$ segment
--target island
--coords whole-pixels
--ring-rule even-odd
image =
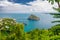
[[[32,20],[39,21],[41,19],[35,15],[31,14],[28,19],[28,20]]]

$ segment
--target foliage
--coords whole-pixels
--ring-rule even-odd
[[[59,12],[60,12],[60,8],[54,8],[53,6],[53,9]]]
[[[60,20],[56,20],[58,21],[52,21],[52,23],[58,23],[59,22],[60,24]]]
[[[0,19],[0,39],[3,40],[20,40],[21,39],[22,40],[23,38],[24,31],[23,28],[24,30],[24,25],[22,24],[17,23],[14,19],[6,18],[2,18],[4,19]]]
[[[54,26],[50,29],[54,34],[55,35],[59,35],[60,31],[60,24]]]
[[[60,0],[49,0],[48,1],[52,3],[50,4],[54,4],[54,2],[58,2],[56,3],[60,2]]]
[[[42,29],[38,30],[40,29],[35,29],[29,32],[24,32],[24,25],[16,22],[15,20],[8,18],[4,18],[0,20],[0,40],[60,40],[60,24],[54,26],[49,29]],[[13,24],[13,25],[12,26],[12,24]]]
[[[60,24],[59,24],[57,25],[56,25],[50,28],[49,31],[51,32],[50,36],[50,40],[60,40]],[[52,36],[52,34],[53,34],[53,35]]]
[[[60,40],[60,25],[60,20],[56,20],[58,21],[52,21],[52,23],[54,23],[59,22],[59,24],[56,25],[49,29],[50,32],[49,37],[50,35],[50,40]],[[59,12],[59,13],[51,13],[51,16],[52,14],[54,18],[60,18],[60,4],[60,0],[47,0],[52,4],[54,4],[56,2],[58,4],[58,8],[54,8],[53,6],[53,10],[54,9]]]
[[[54,9],[59,12],[60,12],[60,0],[47,0],[52,4],[57,3],[58,7],[58,8],[53,7],[53,9]]]
[[[51,22],[53,23],[59,23],[60,25],[60,13],[49,13],[54,16],[52,17],[58,19]]]

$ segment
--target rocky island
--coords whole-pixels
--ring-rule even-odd
[[[41,19],[40,18],[32,14],[31,14],[28,19],[29,20],[33,20],[37,21]]]

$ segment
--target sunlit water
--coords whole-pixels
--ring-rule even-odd
[[[28,20],[28,17],[32,14],[22,14],[24,13],[17,14],[13,14],[15,13],[10,14],[0,13],[0,18],[12,18],[16,19],[16,21],[20,23],[23,23],[28,24],[24,26],[24,30],[26,31],[30,31],[36,28],[41,29],[47,29],[54,25],[55,24],[51,23],[54,19],[55,20],[52,15],[48,14],[40,13],[33,14],[39,17],[40,19],[41,20],[37,21]]]

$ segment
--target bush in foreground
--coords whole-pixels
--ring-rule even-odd
[[[0,19],[0,40],[60,40],[60,24],[54,26],[49,29],[45,30],[46,29],[38,30],[40,29],[35,29],[29,32],[24,32],[24,25],[16,22],[14,19],[7,18],[4,18]]]
[[[23,40],[24,36],[23,37],[24,33],[24,25],[22,24],[17,23],[14,19],[6,18],[2,18],[4,19],[0,19],[0,40]]]

